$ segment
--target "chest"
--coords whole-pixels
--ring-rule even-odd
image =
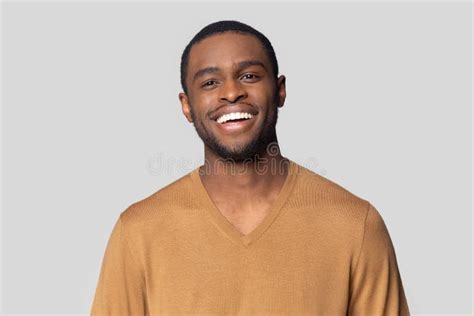
[[[324,251],[325,247],[311,251],[302,246],[302,240],[297,240],[290,236],[283,238],[267,235],[268,242],[256,244],[249,248],[234,247],[224,239],[220,243],[214,240],[180,241],[180,245],[168,245],[155,249],[156,256],[151,256],[153,263],[148,267],[147,290],[152,315],[169,314],[241,315],[345,315],[348,289],[348,266],[340,262],[334,261],[331,256]]]
[[[263,203],[255,207],[250,210],[244,211],[235,206],[231,207],[223,203],[216,203],[217,208],[222,216],[235,227],[235,229],[243,235],[248,235],[260,225],[268,215],[270,207],[270,203]]]

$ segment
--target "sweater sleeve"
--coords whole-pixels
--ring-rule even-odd
[[[137,259],[132,253],[125,235],[125,229],[122,217],[120,216],[113,229],[106,248],[101,267],[98,283],[96,289],[91,311],[91,316],[101,316],[112,315],[114,316],[127,315],[139,316],[148,314],[147,310],[146,299],[145,280],[143,270],[138,263]]]
[[[395,251],[387,228],[379,212],[369,203],[367,214],[365,221],[364,235],[358,260],[351,276],[350,297],[348,315],[356,316],[369,315],[374,316],[383,315],[393,316],[398,315],[403,316],[410,315],[398,266]]]

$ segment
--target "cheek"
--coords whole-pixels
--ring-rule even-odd
[[[202,106],[206,108],[212,108],[213,103],[215,103],[215,101],[217,98],[217,94],[214,92],[206,92],[208,93],[204,93],[199,96],[199,101]]]
[[[212,108],[212,103],[213,105],[212,98],[208,95],[199,95],[197,96],[193,96],[193,97],[189,99],[189,103],[192,110],[195,116],[202,118],[202,117],[205,118],[208,114],[208,113]]]
[[[273,87],[273,82],[267,79],[266,79],[256,84],[249,86],[247,90],[249,97],[253,99],[258,101],[262,106],[273,103],[273,102],[275,98],[275,90]]]
[[[213,104],[215,104],[216,97],[215,93],[209,92],[205,93],[202,93],[194,96],[193,98],[193,102],[196,106],[197,107],[201,109],[212,109]]]

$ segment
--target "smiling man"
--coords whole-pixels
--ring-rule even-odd
[[[146,198],[131,205],[121,213],[113,229],[105,254],[92,308],[92,315],[346,315],[410,315],[391,238],[380,214],[372,204],[335,183],[283,156],[280,151],[276,134],[278,111],[284,104],[286,95],[285,76],[279,74],[277,59],[269,40],[254,28],[236,21],[220,21],[204,27],[185,48],[181,61],[181,82],[183,90],[179,95],[182,111],[188,122],[192,123],[204,145],[204,164]]]

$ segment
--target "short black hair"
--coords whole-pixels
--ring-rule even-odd
[[[233,20],[222,20],[207,25],[196,34],[188,44],[182,53],[181,62],[181,67],[180,71],[181,75],[181,85],[183,90],[187,95],[187,86],[185,81],[188,65],[190,51],[193,45],[206,38],[214,34],[219,33],[229,32],[244,33],[253,35],[260,41],[263,46],[272,66],[273,74],[276,80],[278,73],[278,62],[273,48],[267,37],[257,30],[247,24]]]

